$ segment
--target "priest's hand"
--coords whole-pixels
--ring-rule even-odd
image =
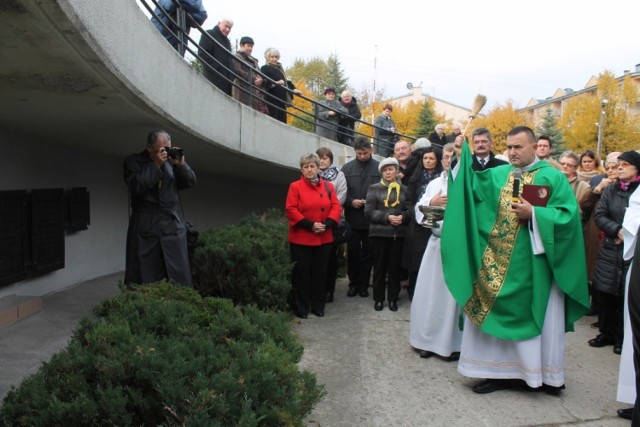
[[[519,196],[520,203],[511,202],[512,211],[517,215],[519,219],[523,220],[527,220],[532,218],[533,207],[527,200]]]

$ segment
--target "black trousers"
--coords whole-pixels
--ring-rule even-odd
[[[372,267],[372,261],[368,229],[353,229],[355,236],[347,244],[347,265],[349,281],[349,287],[353,287],[359,290],[366,290],[369,286]]]
[[[619,296],[599,291],[596,291],[598,303],[598,319],[600,332],[607,337],[613,339],[616,345],[622,345],[623,341],[624,327],[624,319],[623,315],[624,301],[624,295]]]
[[[385,289],[388,301],[397,301],[401,289],[400,278],[401,263],[402,259],[403,238],[371,237],[371,245],[373,260],[373,291],[374,301],[379,302],[385,301]]]
[[[294,263],[292,274],[292,284],[294,295],[293,310],[300,314],[308,314],[309,310],[324,310],[326,291],[326,274],[330,253],[333,245],[331,243],[318,246],[309,246],[290,243],[290,250],[291,258]]]
[[[331,250],[329,256],[326,277],[326,293],[334,293],[336,284],[338,267],[338,252],[342,249],[342,245],[338,245],[334,242],[331,246]]]

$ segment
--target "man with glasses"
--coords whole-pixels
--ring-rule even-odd
[[[589,185],[583,181],[577,179],[577,169],[579,162],[579,156],[575,153],[571,151],[565,151],[560,157],[559,166],[560,164],[560,170],[568,180],[582,214],[582,202],[591,191]]]
[[[473,158],[472,169],[478,171],[502,165],[508,164],[508,162],[496,158],[493,152],[491,151],[493,147],[493,141],[491,132],[486,128],[476,128],[472,134]]]
[[[553,143],[549,135],[540,135],[537,140],[538,147],[536,151],[536,156],[541,160],[545,160],[551,164],[554,167],[560,170],[562,169],[559,163],[551,157],[551,155],[553,148]]]

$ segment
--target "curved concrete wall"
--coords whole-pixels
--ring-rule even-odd
[[[220,226],[234,222],[251,212],[261,212],[270,207],[282,208],[288,184],[298,177],[298,156],[324,145],[332,148],[340,165],[353,153],[351,149],[282,124],[235,101],[220,92],[193,70],[166,42],[133,1],[67,0],[36,2],[29,0],[7,0],[0,14],[0,78],[0,146],[5,162],[0,190],[87,187],[91,194],[91,223],[88,230],[69,234],[65,236],[66,256],[64,269],[0,288],[0,297],[10,294],[41,295],[89,279],[123,270],[128,209],[126,189],[122,180],[122,160],[126,155],[143,149],[147,131],[161,126],[171,133],[174,144],[185,148],[187,159],[198,173],[198,185],[182,195],[186,216],[201,229]]]

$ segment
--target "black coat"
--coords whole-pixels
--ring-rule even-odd
[[[186,164],[180,168],[167,161],[158,169],[146,151],[128,156],[124,162],[124,179],[130,192],[131,204],[131,213],[127,235],[125,284],[148,283],[166,278],[175,283],[192,286],[192,279],[188,256],[186,234],[187,230],[180,205],[179,190],[192,187],[196,182],[195,172]]]
[[[362,114],[355,98],[353,96],[350,104],[344,104],[341,99],[340,104],[347,109],[347,114],[340,115],[338,125],[339,123],[338,134],[338,141],[348,145],[352,145],[353,138],[354,134],[355,122],[361,118]]]
[[[430,134],[428,138],[431,143],[439,146],[442,148],[447,142],[446,136],[444,133],[441,138],[437,133],[438,132],[434,132]]]
[[[360,199],[366,199],[368,189],[371,185],[379,182],[381,178],[378,168],[379,162],[371,157],[368,161],[362,162],[356,159],[352,160],[344,165],[341,170],[344,173],[347,184],[347,196],[344,204],[345,218],[354,229],[369,230],[369,221],[365,216],[364,207],[357,209],[352,206],[353,200]]]
[[[638,182],[631,183],[627,191],[622,190],[617,182],[606,187],[603,191],[598,205],[595,210],[594,217],[597,227],[604,232],[604,238],[596,260],[593,282],[594,288],[599,291],[615,295],[623,295],[626,275],[630,262],[623,259],[623,244],[616,244],[614,240],[622,226],[625,212],[629,202],[629,197],[638,186]]]
[[[413,216],[411,210],[409,210],[406,199],[407,195],[405,186],[401,185],[399,205],[385,207],[384,202],[388,194],[388,188],[381,183],[376,183],[369,187],[366,198],[365,215],[370,221],[369,233],[369,237],[404,238],[407,228]],[[402,215],[403,219],[402,224],[398,226],[391,225],[388,221],[389,215]],[[389,202],[393,203],[395,201],[392,196]]]
[[[228,37],[223,35],[218,26],[213,28],[201,36],[198,53],[201,60],[205,63],[203,69],[203,75],[217,87],[225,93],[230,96],[232,95],[232,83],[233,77],[230,71],[233,69],[233,56],[231,52],[231,45]]]
[[[476,156],[473,156],[472,167],[473,170],[478,171],[503,165],[508,164],[508,162],[497,158],[495,156],[491,151],[489,154],[489,159],[483,168],[479,162]]]
[[[287,91],[287,87],[290,89],[295,89],[295,86],[287,80],[283,70],[276,66],[266,64],[261,67],[261,72],[267,76],[268,78],[265,83],[266,90],[268,94],[265,98],[269,109],[269,115],[274,118],[286,124],[286,119],[287,115],[285,110],[289,102],[290,93]],[[286,82],[286,86],[274,82],[282,80]]]

